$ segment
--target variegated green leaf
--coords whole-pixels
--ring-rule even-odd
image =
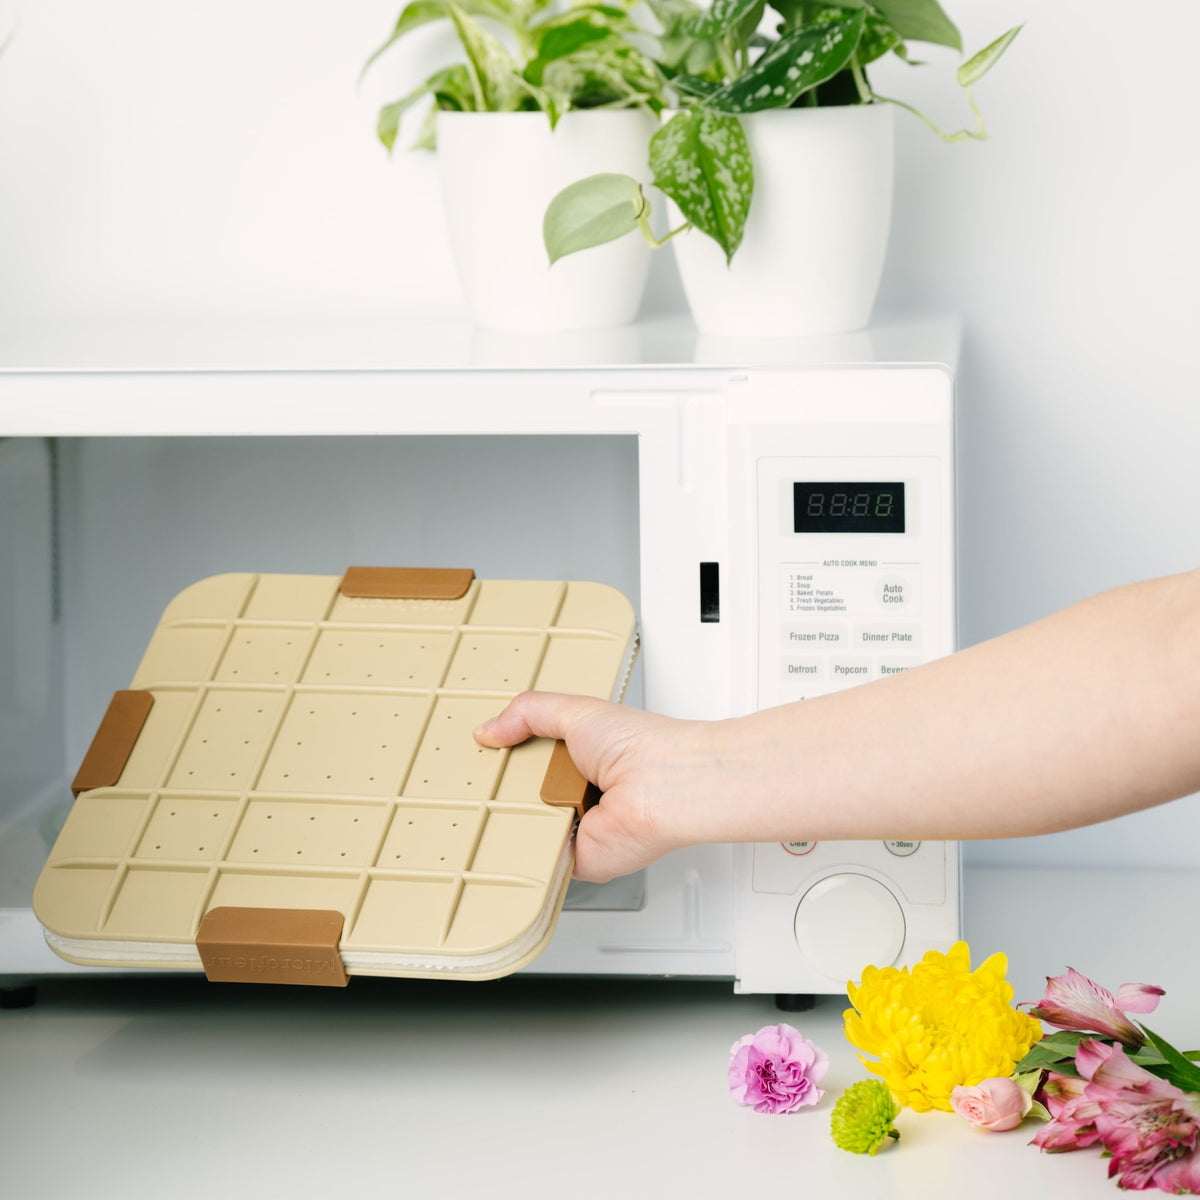
[[[680,96],[699,100],[703,100],[717,91],[720,85],[709,80],[686,74],[675,76],[671,83]]]
[[[720,36],[744,20],[756,6],[758,0],[712,0],[711,7],[705,12],[691,19],[686,26],[686,32],[695,38],[710,39]]]
[[[703,107],[676,115],[653,136],[650,143],[650,163],[656,186],[674,201],[686,219],[696,228],[714,239],[721,247],[729,262],[741,242],[753,192],[753,172],[749,147],[738,119]]]
[[[858,10],[842,20],[811,27],[800,27],[785,34],[759,57],[746,71],[707,98],[706,105],[725,113],[746,113],[790,106],[800,95],[835,75],[847,65],[862,35],[865,12]]]
[[[576,53],[586,45],[606,40],[612,36],[609,29],[586,18],[581,18],[567,24],[562,24],[547,28],[540,38],[537,56],[526,67],[524,73],[526,80],[540,86],[546,64]]]
[[[772,0],[771,7],[781,14],[782,20],[781,31],[801,26],[816,23],[817,18],[812,14],[815,6],[811,0]],[[844,0],[838,7],[846,10],[863,8],[866,0]]]
[[[628,176],[616,174],[597,174],[576,182],[559,192],[550,203],[543,220],[543,239],[551,264],[569,254],[613,241],[637,229],[645,204],[640,184]]]
[[[652,61],[623,39],[611,38],[585,46],[573,54],[544,64],[541,85],[551,93],[562,96],[570,107],[581,108],[642,105],[661,111],[664,80]]]
[[[506,112],[518,110],[522,100],[529,95],[529,88],[521,78],[514,60],[503,44],[463,10],[458,4],[451,2],[448,9],[465,52],[475,94],[475,107],[480,111]]]
[[[956,27],[936,0],[870,0],[871,5],[887,24],[905,41],[911,40],[947,46],[962,53],[961,37]]]
[[[1018,26],[1009,30],[961,65],[957,71],[957,80],[963,87],[971,87],[991,69],[1004,53],[1024,26]]]
[[[433,95],[434,105],[413,148],[433,148],[433,134],[432,113],[438,108],[450,108],[471,111],[473,102],[473,93],[468,73],[464,64],[455,64],[432,74],[423,84],[399,100],[380,109],[377,130],[381,142],[391,152],[398,134],[401,117],[415,103],[427,95]]]
[[[866,14],[864,28],[856,52],[858,65],[865,66],[881,57],[901,43],[898,34],[869,9]],[[808,23],[816,24],[843,19],[849,15],[849,4],[825,6],[812,14]],[[852,7],[864,7],[860,4]]]
[[[390,35],[367,60],[360,73],[360,78],[384,52],[412,30],[429,23],[449,17],[448,0],[410,0],[401,13]],[[459,0],[459,7],[470,15],[489,17],[502,23],[511,25],[513,18],[512,5],[501,0]]]

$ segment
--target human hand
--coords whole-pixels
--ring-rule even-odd
[[[517,696],[502,713],[474,731],[479,744],[495,748],[514,745],[534,735],[562,739],[579,771],[602,790],[602,799],[583,816],[576,834],[575,877],[598,884],[638,870],[680,844],[673,820],[702,751],[703,742],[694,723],[679,721],[596,699],[552,693],[526,692]]]

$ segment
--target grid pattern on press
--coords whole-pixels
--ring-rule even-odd
[[[336,909],[346,916],[343,950],[458,955],[485,953],[523,934],[543,912],[572,824],[572,811],[542,805],[538,792],[553,745],[541,738],[506,751],[480,748],[471,731],[520,691],[535,685],[608,697],[620,681],[633,631],[620,632],[621,612],[604,627],[568,624],[571,590],[595,585],[475,580],[461,601],[356,601],[340,596],[335,577],[218,576],[231,609],[216,617],[168,608],[133,683],[155,694],[150,715],[117,786],[81,793],[51,856],[39,912],[48,928],[64,936],[126,941],[191,942],[206,910],[223,905]]]

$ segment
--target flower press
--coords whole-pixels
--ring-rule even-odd
[[[56,953],[84,964],[206,970],[210,979],[343,985],[348,974],[488,978],[509,973],[535,957],[550,940],[571,872],[573,826],[587,789],[560,745],[541,738],[503,752],[477,746],[471,731],[528,686],[620,699],[637,649],[629,600],[608,586],[583,582],[479,580],[469,571],[354,568],[343,577],[239,574],[212,576],[186,589],[168,605],[128,690],[116,693],[73,785],[77,799],[35,889],[34,908]]]

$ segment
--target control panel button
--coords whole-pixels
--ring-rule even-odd
[[[849,645],[849,630],[847,626],[833,624],[789,625],[782,626],[782,642],[784,649],[793,652],[836,650],[843,650]]]
[[[912,855],[921,847],[921,841],[903,840],[888,840],[883,843],[888,851],[892,854],[898,857],[906,857]]]
[[[781,662],[782,678],[788,682],[799,682],[803,683],[818,680],[824,680],[826,676],[826,665],[823,660],[815,658],[786,659]]]
[[[879,653],[905,653],[920,649],[921,642],[921,627],[917,624],[870,623],[855,626],[851,643],[855,650],[867,650]]]
[[[915,613],[918,607],[918,589],[916,579],[910,576],[890,573],[879,577],[875,585],[875,600],[882,610],[889,613],[902,614]]]
[[[809,963],[820,973],[843,984],[848,980],[858,980],[865,965],[888,966],[894,963],[903,949],[906,930],[904,915],[899,903],[890,890],[873,878],[857,874],[839,874],[822,879],[807,891],[798,905],[794,919],[794,933],[797,944]]]
[[[812,841],[795,841],[789,842],[781,843],[784,849],[790,854],[797,856],[801,856],[809,854],[816,846],[818,842]]]
[[[887,657],[880,660],[879,667],[879,673],[880,677],[898,674],[922,664],[922,660],[916,657],[910,658]]]
[[[864,658],[841,657],[833,658],[830,663],[830,677],[835,683],[850,684],[864,682],[873,677],[874,672],[871,660]]]

